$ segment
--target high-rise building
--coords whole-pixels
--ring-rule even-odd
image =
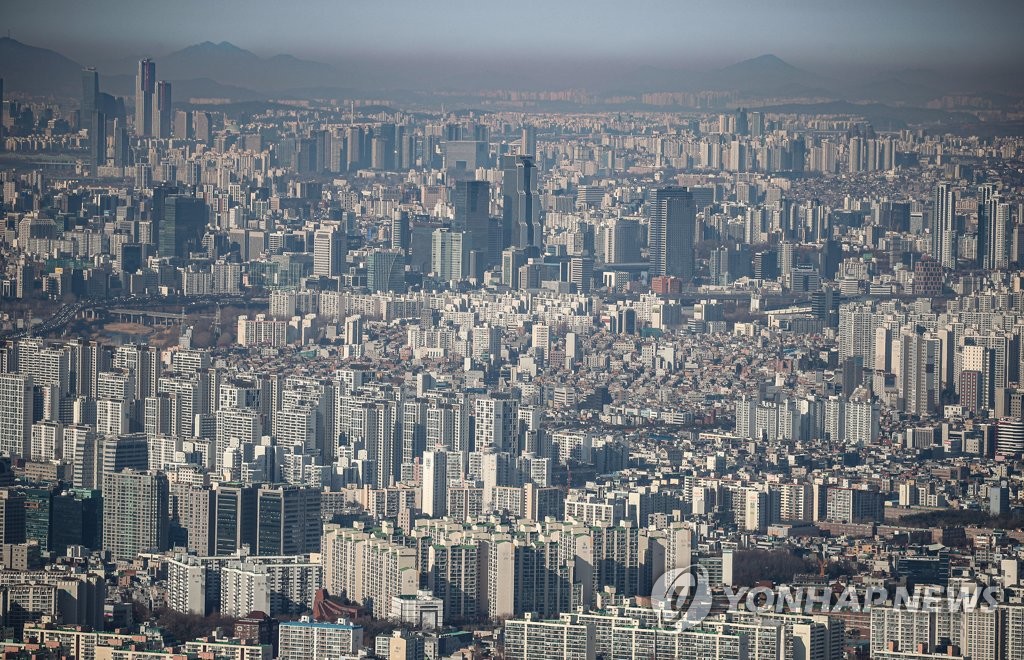
[[[692,194],[684,187],[666,187],[656,191],[654,205],[649,224],[649,236],[650,272],[651,276],[672,276],[687,280],[692,280],[694,271],[694,255],[696,223],[696,209]]]
[[[170,81],[161,81],[157,82],[156,91],[156,104],[152,121],[152,129],[155,136],[164,139],[170,138],[172,134],[172,87]]]
[[[928,332],[908,331],[902,333],[900,339],[900,371],[898,381],[898,389],[903,405],[904,411],[912,415],[927,416],[938,410],[942,386],[941,377],[941,340]]]
[[[396,211],[392,213],[391,222],[391,227],[390,248],[407,252],[411,245],[411,230],[410,219],[408,211]]]
[[[1009,260],[1010,205],[1002,201],[993,184],[984,184],[979,187],[977,209],[977,261],[979,266],[987,270],[999,270],[1007,268]]]
[[[421,507],[424,514],[432,517],[439,518],[446,515],[447,490],[448,456],[444,450],[431,450],[423,453],[422,472],[422,484]]]
[[[592,258],[588,257],[572,257],[568,263],[566,282],[567,281],[574,285],[577,293],[589,293],[591,289],[593,278],[594,262]]]
[[[319,552],[321,539],[321,494],[319,489],[294,486],[266,486],[260,487],[257,497],[256,555],[292,555]]]
[[[102,488],[103,502],[103,547],[111,552],[113,559],[133,559],[141,552],[150,550],[161,551],[168,547],[169,533],[168,521],[169,499],[168,482],[166,476],[159,472],[143,472],[129,469],[104,475]]]
[[[957,255],[956,209],[957,196],[955,190],[950,183],[941,183],[937,186],[931,218],[930,233],[931,255],[943,268],[952,269],[956,267]]]
[[[265,613],[272,617],[286,616],[293,618],[312,608],[316,590],[322,579],[322,566],[317,562],[311,562],[307,555],[265,558],[253,557],[240,561],[230,561],[221,569],[220,612],[226,616],[241,617],[256,611]]]
[[[375,617],[385,617],[390,615],[392,599],[396,596],[416,594],[419,583],[416,549],[371,536],[365,531],[330,524],[324,525],[322,547],[323,583],[329,593],[336,594],[344,593],[350,601],[366,605]]]
[[[173,137],[181,139],[190,139],[194,137],[193,116],[190,111],[185,111],[179,110],[174,112],[173,127]]]
[[[467,233],[446,228],[437,228],[432,235],[432,271],[437,278],[444,282],[460,281],[465,277],[468,264]]]
[[[502,279],[502,284],[512,289],[516,289],[520,288],[520,280],[519,275],[521,267],[525,265],[527,259],[526,252],[522,249],[511,247],[504,250],[501,255]]]
[[[153,136],[154,95],[156,80],[155,62],[147,58],[142,60],[138,64],[135,89],[135,132],[137,136],[148,137]]]
[[[14,373],[0,373],[0,452],[8,456],[28,457],[33,420],[34,404],[33,381],[31,377]]]
[[[82,70],[83,97],[80,112],[80,123],[88,130],[89,150],[89,163],[93,171],[96,167],[105,165],[106,159],[106,149],[105,118],[100,108],[99,74],[94,67]]]
[[[506,156],[502,158],[503,237],[502,248],[513,247],[524,249],[532,256],[536,256],[543,247],[543,228],[540,215],[540,201],[537,189],[537,170],[532,158],[525,156]]]
[[[11,488],[0,489],[0,544],[13,544],[25,542],[25,498],[23,494]]]
[[[640,263],[641,227],[638,221],[620,218],[615,220],[601,232],[599,248],[603,254],[604,260],[606,264],[629,263]]]
[[[328,277],[335,277],[341,274],[344,265],[346,252],[346,236],[343,230],[337,226],[325,226],[317,230],[314,235],[314,255],[313,274]]]
[[[163,211],[159,226],[158,251],[161,256],[170,258],[187,259],[191,253],[200,249],[208,220],[208,212],[205,202],[200,199],[179,195],[170,195],[164,199]]]
[[[404,291],[405,287],[404,276],[404,260],[402,251],[378,249],[370,252],[367,256],[367,286],[372,292],[399,291]]]
[[[231,483],[222,483],[214,490],[215,502],[213,551],[215,555],[231,555],[243,550],[243,546],[248,546],[249,552],[255,552],[256,546],[257,516],[257,487]]]
[[[454,219],[452,223],[452,230],[460,232],[464,232],[466,236],[466,251],[477,251],[486,257],[489,245],[489,202],[490,184],[485,181],[456,181],[454,193]]]
[[[508,451],[513,448],[516,441],[516,432],[518,401],[507,396],[495,394],[478,398],[475,403],[475,451],[482,451],[489,448],[499,451]]]
[[[55,495],[51,504],[51,529],[49,539],[49,550],[60,555],[64,554],[68,546],[80,545],[97,550],[101,548],[102,512],[102,503],[99,491],[75,488]]]

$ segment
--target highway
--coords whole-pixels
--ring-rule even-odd
[[[207,295],[186,298],[150,296],[121,296],[113,298],[85,300],[63,305],[57,312],[40,324],[28,329],[13,330],[0,333],[0,339],[18,339],[31,335],[46,336],[66,326],[82,313],[91,309],[123,307],[130,307],[134,309],[143,309],[154,307],[177,306],[178,310],[184,306],[186,315],[193,309],[219,303],[237,305],[266,304],[266,299],[241,296]]]

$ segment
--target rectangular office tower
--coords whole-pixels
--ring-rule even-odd
[[[651,277],[670,276],[688,280],[693,279],[695,254],[696,208],[692,194],[684,187],[667,187],[656,190],[653,210],[650,217],[648,241]]]
[[[185,259],[200,247],[207,224],[208,216],[207,206],[203,200],[179,195],[171,195],[164,199],[163,216],[160,223],[158,238],[158,249],[160,256]]]
[[[477,251],[483,254],[487,253],[489,240],[489,204],[490,184],[486,181],[457,181],[455,185],[454,198],[454,219],[452,225],[454,231],[465,233],[467,240],[467,251]]]
[[[99,75],[95,68],[87,68],[82,71],[83,96],[80,112],[80,123],[88,130],[89,160],[90,169],[94,172],[96,167],[106,165],[106,147],[105,118],[99,107],[100,96],[99,85]]]
[[[527,250],[529,256],[537,256],[543,248],[543,229],[540,216],[540,201],[537,189],[537,171],[533,158],[521,156],[506,156],[502,158],[503,236],[503,248],[514,247]]]
[[[153,117],[155,82],[155,62],[149,59],[144,59],[139,62],[138,67],[135,90],[135,132],[138,137],[149,137],[153,135]]]
[[[172,134],[172,87],[170,82],[166,81],[159,81],[157,84],[156,105],[154,109],[154,114],[152,122],[152,128],[155,136],[164,139],[170,138]]]

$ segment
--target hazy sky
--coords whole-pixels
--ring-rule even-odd
[[[499,60],[516,51],[524,52],[523,60],[554,56],[568,60],[630,60],[682,68],[726,64],[768,52],[807,68],[880,67],[955,67],[962,70],[995,64],[1017,68],[1024,59],[1024,41],[1019,37],[1024,20],[1024,2],[985,0],[291,0],[0,0],[0,30],[23,42],[53,48],[82,62],[163,54],[200,41],[228,41],[264,56],[284,52],[333,63],[354,56],[399,58],[408,55]]]

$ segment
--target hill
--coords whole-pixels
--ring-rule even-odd
[[[41,96],[80,97],[82,93],[81,73],[82,65],[54,51],[25,44],[8,37],[2,37],[0,41],[0,75],[4,80],[6,90],[21,92],[27,94]]]
[[[262,58],[247,50],[238,47],[228,42],[204,42],[183,49],[157,59],[157,78],[169,80],[191,80],[205,78],[227,85],[265,92],[278,92],[297,88],[335,85],[340,75],[333,67],[322,63],[299,59],[290,55],[278,55],[267,58]]]

